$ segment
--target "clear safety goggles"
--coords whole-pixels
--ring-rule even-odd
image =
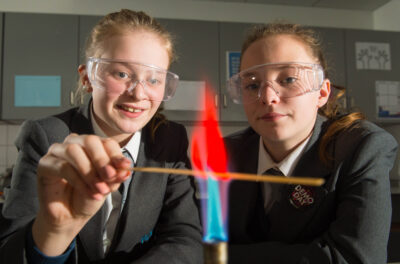
[[[107,93],[122,94],[126,91],[131,92],[141,83],[145,93],[151,101],[166,101],[173,97],[177,88],[179,79],[178,75],[155,66],[129,61],[90,57],[87,62],[87,70],[89,80],[94,88],[99,88],[105,90]]]
[[[274,90],[279,98],[287,98],[299,96],[311,92],[320,90],[324,80],[324,73],[323,69],[319,64],[288,62],[282,63],[270,63],[253,66],[234,75],[228,80],[227,87],[229,93],[232,99],[235,103],[241,103],[245,104],[252,103],[264,97],[267,89],[269,87]]]

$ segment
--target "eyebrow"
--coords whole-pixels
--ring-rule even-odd
[[[256,72],[257,71],[248,71],[250,72],[245,72],[241,74],[240,75],[241,78],[246,78],[251,77],[257,75]]]
[[[141,68],[145,68],[145,72],[155,72],[161,74],[165,74],[169,71],[162,70],[164,69],[160,69],[153,67],[151,67],[132,62],[116,61],[111,61],[113,62],[108,62],[109,65],[114,64],[118,66],[120,66],[119,65],[127,68],[128,70],[135,71]]]

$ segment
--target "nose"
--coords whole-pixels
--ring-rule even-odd
[[[129,95],[133,96],[137,99],[142,100],[146,98],[146,94],[145,89],[146,91],[145,83],[143,83],[143,81],[140,81],[139,80],[132,82],[132,83],[130,87],[128,87],[127,92]]]
[[[279,91],[275,89],[272,82],[267,81],[264,86],[264,87],[259,90],[259,97],[264,104],[271,104],[280,102]]]

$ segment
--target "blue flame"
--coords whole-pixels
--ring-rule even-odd
[[[227,192],[229,185],[230,181],[224,180],[218,180],[210,176],[205,179],[198,179],[200,190],[201,200],[202,218],[204,229],[203,241],[207,242],[220,241],[228,241],[227,228]]]
[[[223,218],[221,203],[221,199],[219,187],[219,181],[215,180],[208,176],[207,183],[208,194],[207,205],[207,223],[205,235],[203,239],[206,241],[227,241],[227,236],[224,223]]]

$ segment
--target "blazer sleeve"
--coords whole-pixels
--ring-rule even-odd
[[[0,218],[0,238],[1,242],[0,249],[0,258],[2,263],[22,263],[25,256],[24,252],[26,227],[28,227],[30,222],[34,219],[39,207],[37,192],[36,175],[36,170],[39,159],[46,153],[49,145],[46,133],[34,121],[26,121],[22,126],[15,142],[18,151],[18,155],[13,170],[11,182],[11,186],[5,189],[5,200]]]
[[[29,120],[23,123],[15,142],[18,152],[17,159],[13,169],[11,185],[5,189],[5,200],[0,217],[0,263],[27,263],[25,244],[28,232],[30,232],[31,224],[37,213],[39,206],[37,191],[37,180],[36,176],[37,166],[40,159],[47,151],[50,144],[54,139],[49,139],[48,134],[43,124],[37,121]],[[55,126],[50,126],[52,130]]]
[[[358,137],[348,136],[337,140],[335,151],[345,153],[345,160],[339,162],[332,174],[337,174],[337,181],[333,189],[335,193],[336,209],[334,221],[329,224],[329,228],[318,237],[307,243],[295,243],[291,244],[273,241],[248,244],[230,245],[229,252],[229,263],[324,263],[369,263],[374,264],[387,262],[387,245],[391,220],[391,201],[389,173],[393,165],[397,150],[397,143],[393,137],[383,130],[376,130],[370,133],[359,133]]]
[[[195,198],[195,187],[193,178],[188,176],[180,175],[169,175],[164,198],[164,203],[156,226],[154,231],[155,243],[147,253],[139,259],[132,263],[162,263],[168,260],[168,263],[180,263],[184,264],[193,263],[203,264],[203,252],[200,220],[198,203]],[[167,166],[179,169],[186,169],[191,168],[190,162],[187,155],[188,141],[186,131],[181,125],[178,129],[174,130],[173,138],[166,139],[175,142],[173,153],[177,151],[176,161]]]

